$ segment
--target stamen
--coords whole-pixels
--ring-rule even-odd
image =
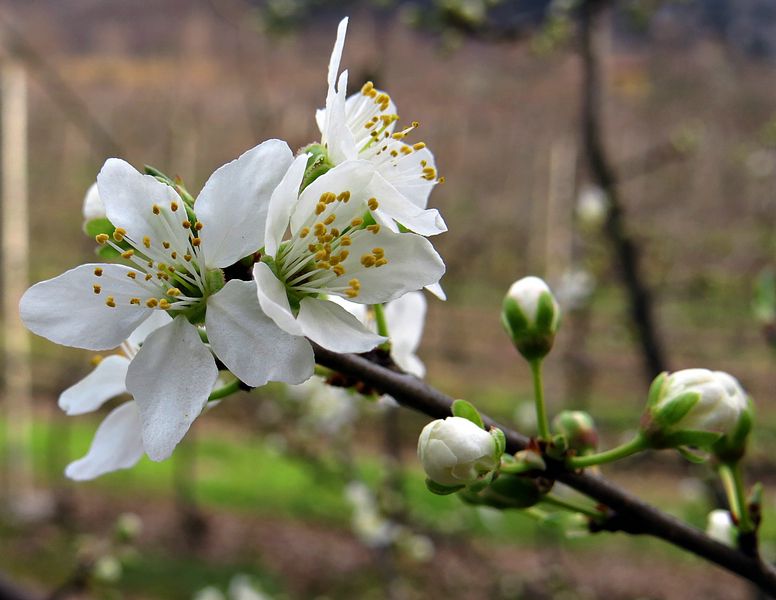
[[[153,204],[152,209],[153,214],[158,215],[161,213],[161,209],[160,208],[157,204]]]
[[[134,272],[129,272],[126,274],[128,278],[133,279],[133,280],[136,279],[136,272],[132,271]]]
[[[130,304],[134,305],[138,305],[141,303],[141,299],[136,297],[134,297],[130,299]]]
[[[113,296],[108,296],[105,303],[108,307],[115,308],[116,306],[115,300]]]
[[[123,240],[126,234],[127,233],[125,229],[121,227],[117,227],[114,231],[113,233],[113,237],[115,241],[120,242]]]
[[[109,239],[109,235],[102,233],[95,236],[95,239],[97,243],[102,245],[106,243]]]
[[[378,224],[374,224],[367,226],[367,228],[366,229],[376,235],[379,233],[380,229],[380,225]]]
[[[148,236],[144,236],[142,242],[145,247],[146,248],[150,248],[151,242],[150,237]]]
[[[99,277],[103,275],[103,269],[100,267],[96,267],[94,270],[94,275]]]
[[[101,286],[97,284],[94,284],[93,287],[94,294],[100,294],[101,290]]]
[[[368,202],[368,206],[370,210],[374,211],[375,210],[379,207],[379,204],[376,198],[370,198]]]
[[[134,254],[134,250],[130,249],[128,250],[127,250],[121,254],[122,258],[126,259],[130,259]]]
[[[170,209],[174,212],[176,212],[177,211],[179,206],[178,205],[177,203],[173,201],[170,205]]]
[[[146,306],[150,308],[154,308],[158,306],[159,302],[156,298],[149,298],[146,302]]]

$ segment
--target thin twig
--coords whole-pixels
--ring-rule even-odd
[[[548,475],[568,485],[607,506],[613,514],[602,526],[602,530],[650,535],[664,540],[711,562],[754,583],[767,593],[776,594],[776,569],[758,558],[750,557],[735,549],[715,541],[702,532],[659,510],[602,478],[568,471],[559,461],[548,460]],[[333,353],[313,343],[317,362],[321,365],[341,372],[395,398],[400,404],[435,418],[451,417],[452,398],[416,378],[376,364],[363,356]],[[526,447],[529,441],[528,437],[501,425],[482,414],[486,426],[498,426],[505,434],[507,441],[507,451],[513,453]]]

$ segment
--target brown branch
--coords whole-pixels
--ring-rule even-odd
[[[600,529],[657,537],[707,560],[754,583],[767,593],[776,594],[776,569],[758,558],[748,556],[737,550],[713,540],[702,532],[659,510],[602,478],[569,471],[560,462],[548,460],[548,475],[568,485],[607,506],[613,514]],[[452,398],[416,378],[373,363],[363,356],[334,353],[313,343],[317,362],[321,365],[362,381],[371,387],[392,396],[402,405],[435,418],[444,418],[451,415]],[[496,426],[504,432],[507,440],[507,451],[513,453],[526,447],[529,441],[528,437],[501,425],[482,414],[487,427]]]

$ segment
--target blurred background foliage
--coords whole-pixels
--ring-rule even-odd
[[[501,297],[512,281],[528,273],[545,277],[559,294],[567,317],[546,367],[549,409],[586,408],[595,415],[607,445],[636,425],[648,388],[614,257],[601,231],[607,198],[593,185],[583,163],[580,132],[581,78],[575,2],[536,0],[454,0],[347,2],[320,0],[146,0],[142,5],[111,0],[5,0],[0,9],[4,58],[16,55],[28,65],[32,282],[51,277],[91,257],[93,243],[80,232],[82,196],[107,156],[118,154],[137,166],[151,163],[197,190],[213,170],[265,138],[280,137],[297,149],[318,137],[313,112],[325,102],[325,71],[338,19],[352,16],[343,60],[354,90],[369,78],[392,94],[403,122],[421,121],[413,141],[426,141],[447,181],[432,194],[431,205],[442,211],[451,230],[434,241],[448,264],[446,304],[431,299],[421,352],[430,383],[527,432],[533,427],[520,405],[530,399],[530,378],[498,323]],[[75,485],[62,479],[63,465],[86,451],[97,420],[65,418],[56,407],[56,395],[89,370],[89,354],[34,339],[34,454],[37,489],[51,492],[55,511],[31,524],[11,515],[0,524],[0,571],[34,588],[74,590],[85,597],[189,598],[210,584],[223,591],[236,572],[250,575],[270,597],[307,598],[702,598],[737,598],[746,588],[732,577],[650,541],[610,537],[559,542],[559,532],[522,517],[481,512],[425,492],[413,451],[424,417],[351,399],[357,419],[341,425],[336,434],[305,428],[307,410],[277,386],[229,399],[198,422],[173,459]],[[755,398],[759,417],[749,474],[766,484],[765,550],[776,538],[773,484],[776,414],[774,403],[774,298],[772,274],[776,244],[776,10],[768,0],[631,1],[614,3],[599,22],[603,140],[615,173],[628,231],[640,249],[644,282],[652,292],[657,328],[670,369],[705,367],[733,372]],[[701,483],[709,472],[664,454],[629,461],[606,475],[701,527],[715,499]],[[106,538],[125,511],[137,513],[144,524],[132,552],[120,553],[120,578],[96,577],[86,544]],[[413,543],[377,542],[350,525],[358,509],[345,492],[352,481],[369,484],[381,519],[404,527]]]

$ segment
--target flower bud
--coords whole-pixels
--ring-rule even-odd
[[[418,446],[418,455],[425,471],[431,482],[447,488],[459,488],[480,482],[485,479],[495,471],[499,463],[501,449],[496,439],[495,431],[488,432],[467,419],[455,416],[433,421],[425,426],[420,435]]]
[[[106,211],[100,196],[96,182],[95,181],[88,189],[84,198],[82,210],[83,217],[85,222],[91,221],[97,219],[106,218]]]
[[[529,361],[538,360],[547,355],[552,347],[559,323],[560,311],[558,304],[546,283],[539,278],[531,276],[523,278],[512,284],[502,304],[502,322],[518,351]]]
[[[568,448],[575,450],[578,455],[583,455],[595,451],[598,445],[598,433],[593,418],[589,413],[582,411],[562,411],[553,419],[553,428],[555,432],[564,436],[567,442]]]
[[[726,545],[733,547],[736,545],[736,530],[729,511],[720,509],[715,509],[708,514],[706,530],[708,536]]]
[[[734,453],[742,449],[751,424],[751,412],[749,398],[735,378],[724,372],[701,369],[687,369],[670,374],[664,373],[655,379],[650,389],[647,409],[642,419],[641,429],[645,439],[652,448],[662,448],[692,446],[709,451],[719,441],[721,448]],[[731,448],[723,448],[729,441]]]

